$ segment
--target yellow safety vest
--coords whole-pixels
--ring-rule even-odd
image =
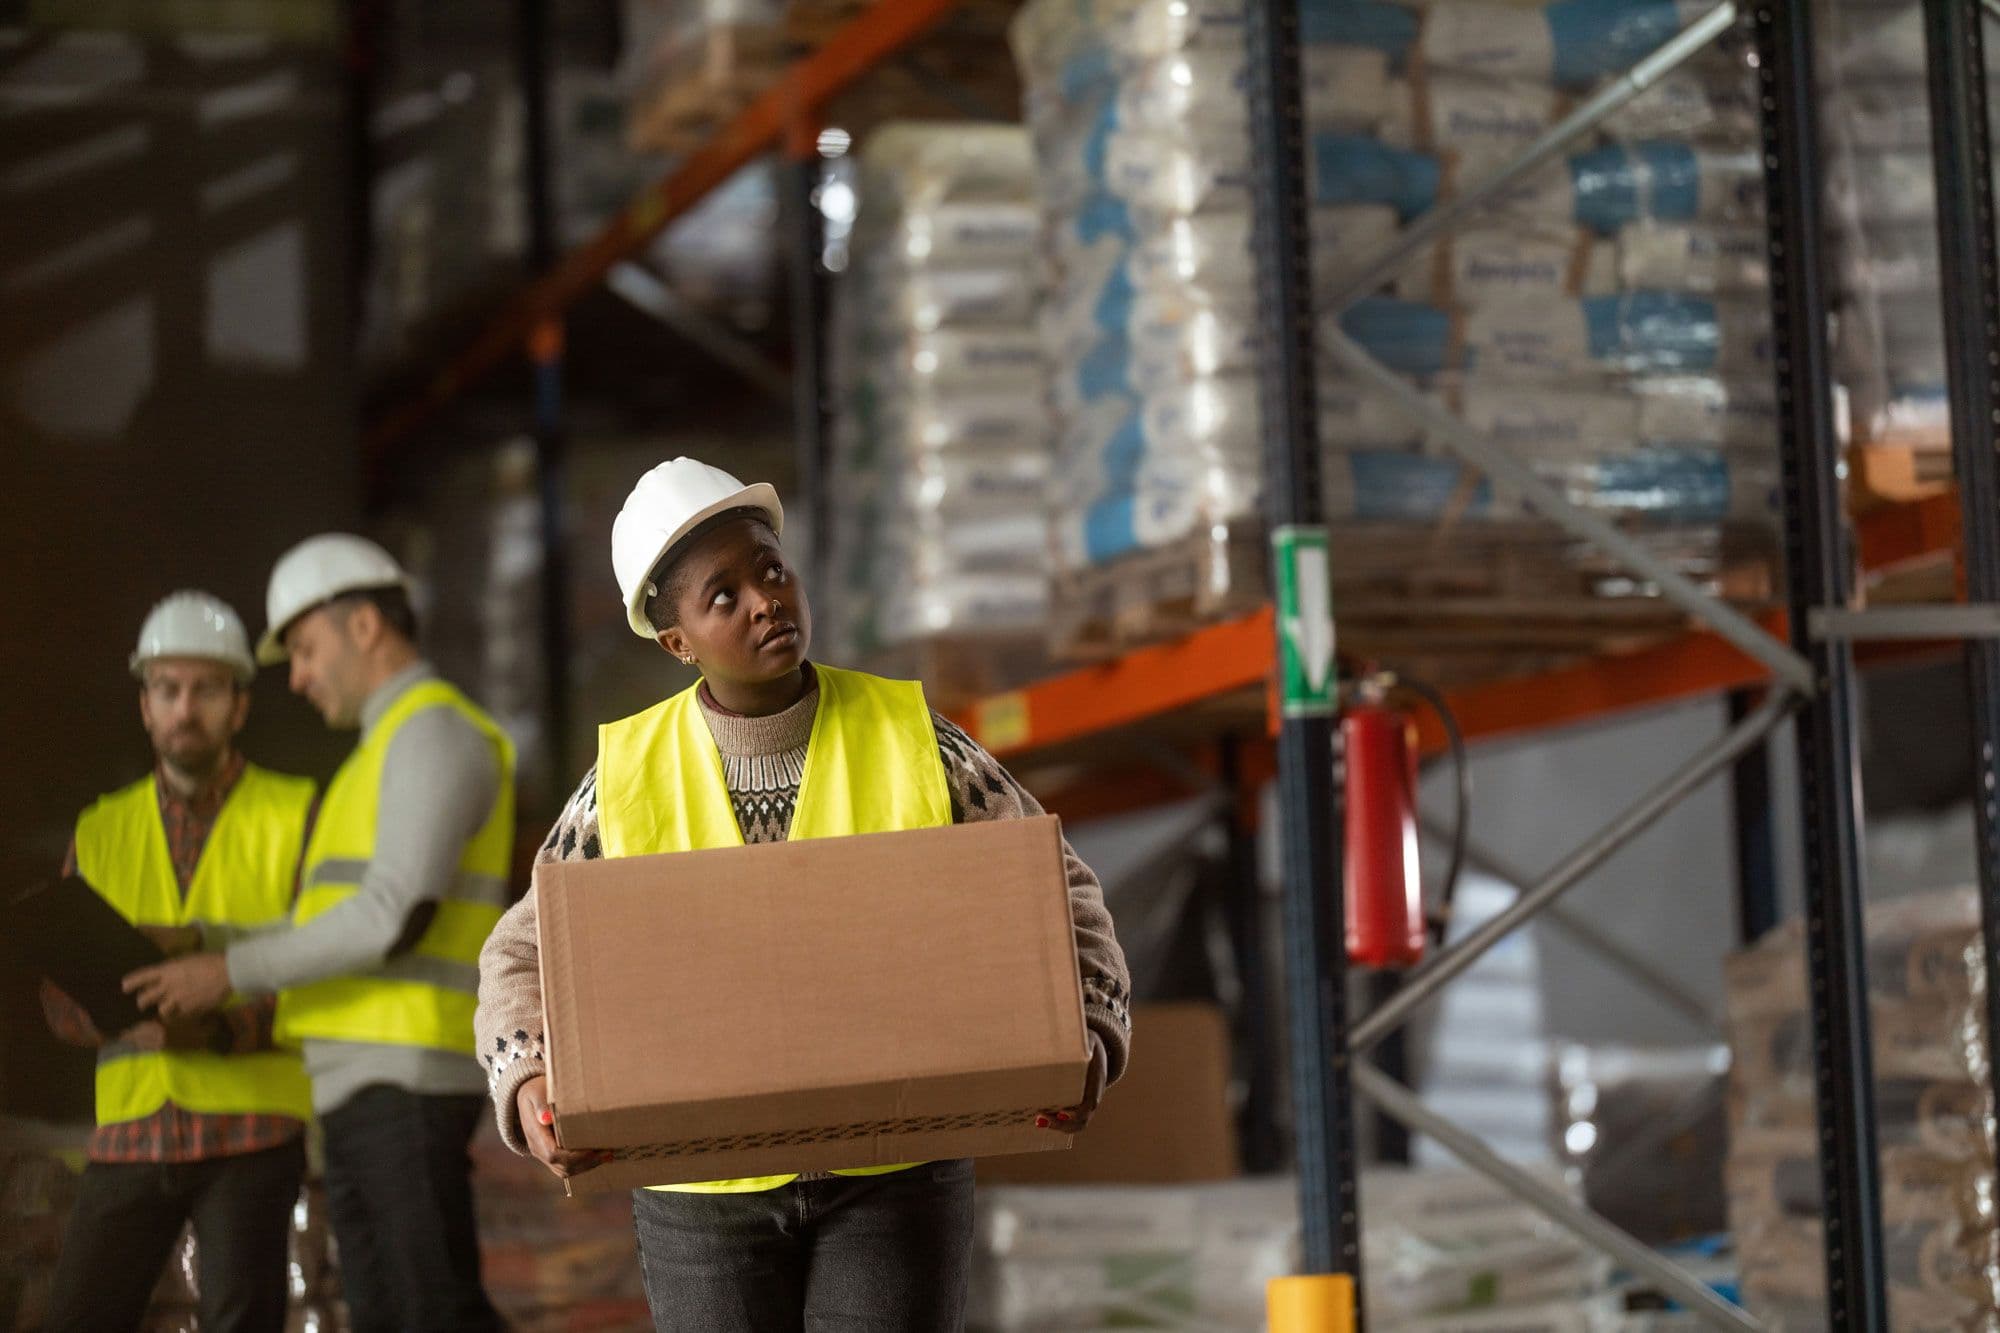
[[[500,727],[452,685],[433,678],[414,685],[397,698],[342,765],[327,790],[307,851],[294,924],[303,925],[357,893],[374,854],[384,763],[396,734],[412,717],[429,708],[448,708],[466,719],[490,741],[499,765],[499,794],[485,820],[463,848],[452,883],[444,886],[434,917],[413,948],[363,973],[336,977],[283,991],[277,1018],[279,1038],[289,1043],[313,1039],[374,1043],[472,1053],[480,950],[508,903],[514,832],[514,748]]]
[[[819,699],[788,839],[796,840],[941,826],[952,822],[950,798],[932,719],[920,684],[816,665]],[[724,777],[721,757],[697,701],[697,685],[644,712],[600,728],[597,780],[599,835],[607,858],[743,845]],[[775,1189],[796,1179],[796,1173],[654,1188],[693,1193],[748,1193]],[[867,1176],[907,1169],[911,1164],[838,1171],[842,1175]]]
[[[185,896],[181,894],[160,817],[156,779],[151,776],[98,800],[80,816],[74,834],[79,873],[125,918],[136,925],[203,927],[212,939],[281,923],[291,910],[295,876],[314,791],[314,782],[246,765],[219,812]],[[143,1052],[109,1039],[98,1051],[95,1081],[96,1117],[101,1126],[150,1116],[168,1101],[196,1113],[282,1115],[304,1120],[311,1116],[310,1084],[296,1053],[277,1050],[225,1055],[192,1051]]]

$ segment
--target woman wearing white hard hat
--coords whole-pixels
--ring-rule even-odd
[[[1040,807],[983,748],[925,704],[920,686],[810,662],[812,614],[803,580],[782,549],[783,511],[774,489],[680,457],[641,477],[612,527],[612,559],[631,629],[703,674],[699,684],[602,731],[597,765],[571,799],[538,859],[573,860],[843,834],[1039,815]],[[961,1325],[971,1240],[971,1166],[959,1160],[871,1174],[784,1175],[635,1191],[635,1220],[647,1292],[657,1328],[722,1333],[821,1325],[931,1333]],[[534,893],[496,926],[483,954],[478,1036],[505,1142],[564,1177],[591,1169],[600,1159],[559,1148],[549,1127]],[[1124,1067],[1129,1035],[1127,971],[1095,876],[1071,851],[1065,856],[1094,1062],[1083,1103],[1038,1118],[1050,1132],[1076,1132]],[[868,788],[801,797],[801,780],[815,746],[840,746],[843,771],[870,773]]]

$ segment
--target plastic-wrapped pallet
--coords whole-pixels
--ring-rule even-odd
[[[1846,391],[1859,481],[1889,498],[1913,498],[1925,485],[1950,479],[1949,430],[1929,106],[1921,0],[1816,0],[1815,23],[1821,42],[1822,139],[1827,162],[1827,210],[1835,257],[1836,371]],[[1989,39],[1986,50],[1989,73],[2000,68],[2000,53]]]
[[[1057,638],[1073,648],[1159,614],[1168,603],[1200,614],[1262,595],[1252,558],[1259,493],[1247,69],[1240,5],[1143,0],[1105,5],[1082,0],[1030,0],[1011,30],[1040,168],[1048,297],[1042,328],[1052,367],[1050,395],[1055,421],[1054,545],[1058,576]],[[1384,52],[1315,41],[1304,62],[1316,127],[1355,134],[1372,125],[1391,99],[1391,63]],[[1320,209],[1313,218],[1316,254],[1336,258],[1383,242],[1396,224],[1390,209]],[[1129,605],[1104,604],[1090,581],[1095,571],[1142,570]]]
[[[1362,299],[1329,313],[1348,337],[1553,483],[1573,503],[1614,517],[1663,557],[1722,589],[1730,560],[1767,547],[1777,496],[1776,427],[1754,78],[1738,52],[1711,47],[1611,116],[1561,160],[1527,176]],[[1398,84],[1397,113],[1363,134],[1317,134],[1312,143],[1314,197],[1323,207],[1390,209],[1399,227],[1464,194],[1504,166],[1605,80],[1623,73],[1711,6],[1695,0],[1560,0],[1543,6],[1448,0],[1412,7],[1361,0],[1307,0],[1308,25],[1389,54]],[[1508,549],[1552,552],[1504,585],[1466,580],[1477,591],[1540,599],[1646,591],[1584,559],[1510,493],[1462,468],[1441,441],[1397,429],[1370,439],[1366,429],[1322,431],[1335,454],[1325,468],[1337,543],[1360,552],[1393,550],[1395,559],[1476,569],[1503,533]],[[1394,601],[1401,588],[1389,576],[1343,599],[1343,615]],[[1430,537],[1418,548],[1397,537],[1420,528]],[[1341,406],[1355,394],[1322,395]]]
[[[714,126],[736,113],[779,74],[787,56],[781,0],[626,0],[622,12],[626,45],[624,80],[634,91],[627,124],[630,145],[639,151],[675,154],[691,151]]]
[[[884,127],[869,137],[860,154],[860,206],[851,247],[854,261],[836,288],[834,468],[841,491],[831,540],[841,628],[857,652],[938,636],[1012,633],[1038,627],[1046,613],[1048,424],[1041,398],[1045,357],[1036,330],[1035,244],[1039,221],[1032,199],[1033,165],[1026,133],[992,125],[908,124]]]
[[[982,1189],[978,1203],[970,1326],[990,1333],[1078,1331],[1136,1327],[1168,1327],[1206,1333],[1262,1329],[1266,1282],[1294,1270],[1298,1256],[1296,1181],[1262,1179],[1194,1186],[1002,1187]],[[1610,1277],[1610,1263],[1490,1182],[1461,1170],[1404,1172],[1371,1171],[1363,1180],[1364,1261],[1371,1326],[1403,1333],[1589,1333],[1598,1328]]]
[[[1890,1316],[1897,1330],[2000,1331],[2000,1225],[1993,1210],[1994,1122],[1988,1071],[1984,968],[1977,895],[1970,889],[1898,900],[1870,911],[1867,930]],[[1730,1090],[1729,1210],[1740,1253],[1744,1294],[1753,1311],[1787,1333],[1824,1327],[1823,1258],[1812,1066],[1802,931],[1795,922],[1726,961],[1725,970],[1732,1063]]]
[[[1609,118],[1595,138],[1529,179],[1338,315],[1344,331],[1447,407],[1531,450],[1529,462],[1576,502],[1670,534],[1657,543],[1697,575],[1721,571],[1727,527],[1768,530],[1777,483],[1756,112],[1749,68],[1725,53],[1706,52]],[[1259,508],[1260,438],[1256,374],[1262,351],[1253,256],[1242,0],[1030,0],[1012,30],[1043,176],[1056,446],[1056,546],[1059,574],[1143,566],[1148,552],[1206,551],[1253,523]],[[1369,261],[1414,218],[1466,191],[1556,123],[1594,86],[1648,54],[1707,6],[1679,0],[1562,0],[1542,6],[1491,0],[1303,0],[1314,282],[1327,294],[1365,280]],[[1520,499],[1470,478],[1396,406],[1325,371],[1320,394],[1331,516],[1363,548],[1384,549],[1371,519],[1406,533],[1445,519],[1528,527]],[[1555,554],[1565,596],[1602,590]],[[1568,545],[1544,524],[1538,538],[1555,552]],[[1341,578],[1365,565],[1337,560]]]

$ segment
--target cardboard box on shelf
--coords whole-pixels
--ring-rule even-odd
[[[1069,1137],[1034,1127],[1037,1111],[1076,1103],[1083,1089],[1088,1050],[1058,820],[1047,818],[540,866],[535,873],[555,1131],[565,1147],[616,1149],[617,1159],[569,1182],[571,1192],[1066,1148]]]
[[[1184,1184],[1234,1179],[1241,1171],[1229,1098],[1231,1051],[1226,1021],[1215,1004],[1187,1002],[1135,1006],[1132,1017],[1136,1039],[1126,1075],[1109,1093],[1070,1153],[984,1158],[977,1167],[980,1184]]]

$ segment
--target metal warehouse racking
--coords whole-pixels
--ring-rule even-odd
[[[1971,687],[1980,885],[1988,975],[2000,960],[2000,471],[1994,455],[2000,386],[2000,259],[1996,259],[1981,14],[2000,17],[2000,0],[1924,0],[1957,494],[1877,509],[1850,524],[1844,512],[1830,370],[1812,7],[1808,0],[1724,0],[1564,119],[1517,161],[1412,225],[1345,290],[1352,299],[1722,34],[1748,28],[1757,47],[1783,479],[1786,610],[1754,619],[1710,596],[1410,388],[1343,334],[1315,319],[1306,236],[1305,161],[1297,0],[1249,0],[1266,414],[1265,500],[1282,589],[1287,562],[1324,547],[1312,367],[1325,354],[1423,421],[1467,462],[1511,484],[1544,517],[1610,554],[1707,627],[1641,650],[1460,688],[1449,696],[1468,739],[1514,734],[1721,691],[1734,701],[1730,728],[1526,888],[1515,905],[1427,963],[1358,1020],[1346,1012],[1338,729],[1330,690],[1280,689],[1299,653],[1272,608],[969,705],[962,719],[987,747],[1015,762],[1121,771],[1121,781],[1052,797],[1052,807],[1076,815],[1207,791],[1246,881],[1253,879],[1248,792],[1275,773],[1279,788],[1290,1066],[1307,1270],[1358,1273],[1361,1217],[1352,1121],[1356,1090],[1393,1118],[1425,1133],[1662,1286],[1716,1327],[1755,1328],[1757,1322],[1651,1251],[1489,1152],[1368,1061],[1366,1053],[1507,932],[1554,906],[1565,890],[1679,799],[1717,775],[1735,774],[1743,931],[1754,934],[1774,918],[1765,742],[1784,719],[1795,718],[1831,1327],[1887,1329],[1863,940],[1854,719],[1857,663],[1916,647],[1963,652]],[[624,210],[594,241],[561,258],[539,245],[543,273],[416,397],[376,421],[366,441],[378,466],[465,388],[526,350],[535,369],[551,545],[559,543],[562,311],[744,163],[773,149],[810,162],[820,106],[946,17],[953,0],[877,0]],[[1851,572],[1958,549],[1960,600],[1954,604],[1851,610]],[[1251,1165],[1270,1165],[1271,1055],[1254,1011]],[[801,477],[820,476],[823,432],[811,397],[800,415]],[[1241,910],[1233,931],[1251,993],[1266,964]],[[816,395],[821,368],[800,356],[801,384]],[[1988,987],[1989,1034],[2000,1034],[2000,993]],[[817,274],[804,261],[796,290],[810,296]],[[806,350],[819,345],[807,301]],[[530,83],[547,69],[524,57]]]

